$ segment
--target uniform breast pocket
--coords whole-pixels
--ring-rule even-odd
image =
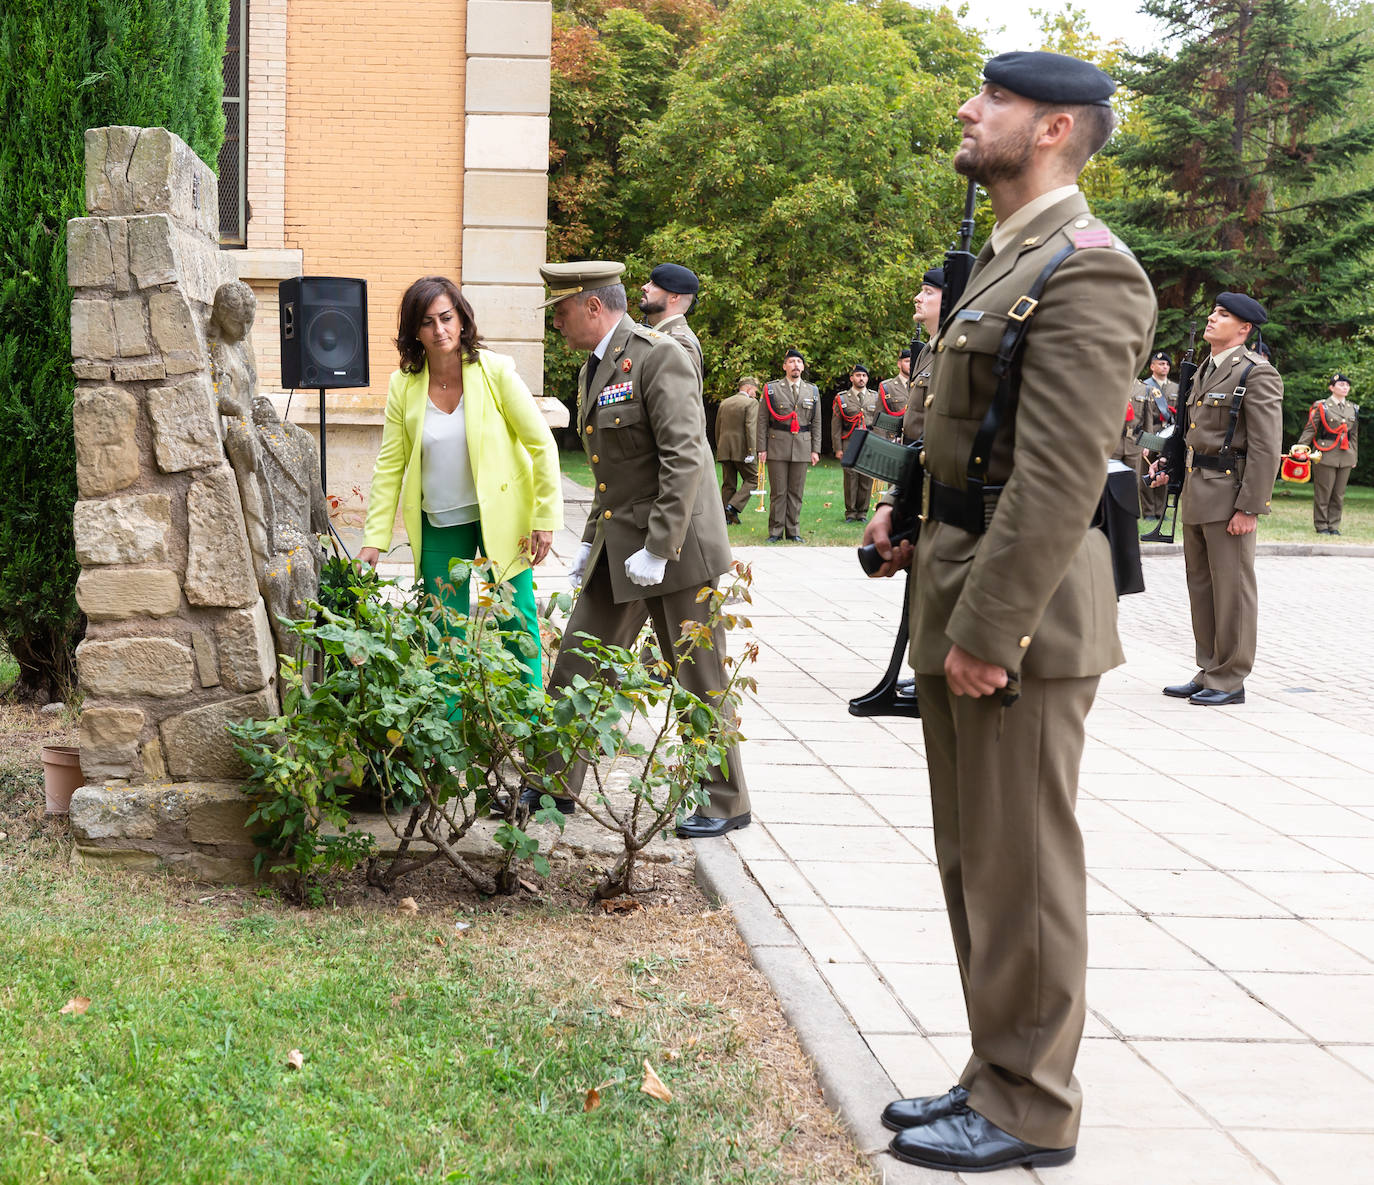
[[[1211,430],[1219,426],[1224,427],[1229,418],[1233,396],[1230,391],[1203,395],[1193,408],[1193,418],[1200,429]]]
[[[598,408],[595,417],[595,426],[598,439],[598,449],[613,459],[626,460],[639,456],[651,450],[653,442],[642,404],[637,400]]]
[[[976,320],[968,318],[956,319],[944,333],[940,351],[933,366],[930,382],[937,395],[932,410],[939,410],[954,418],[964,419],[982,415],[996,388],[993,366],[1007,321],[1005,315],[981,312]]]

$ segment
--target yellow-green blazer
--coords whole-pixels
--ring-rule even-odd
[[[555,441],[528,388],[516,372],[513,358],[481,349],[477,362],[463,364],[463,407],[469,454],[477,492],[484,549],[499,577],[507,579],[530,565],[520,542],[534,530],[559,530],[563,520],[560,472]],[[423,417],[428,401],[429,376],[427,364],[417,375],[396,371],[391,375],[381,447],[375,465],[364,530],[364,545],[386,551],[390,545],[398,500],[417,569],[422,537],[422,485]]]

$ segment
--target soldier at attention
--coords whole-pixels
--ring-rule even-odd
[[[1345,490],[1357,461],[1358,406],[1349,399],[1351,384],[1345,375],[1336,373],[1329,385],[1329,397],[1312,404],[1306,424],[1298,442],[1291,451],[1295,457],[1309,457],[1315,449],[1314,465],[1312,469],[1314,530],[1318,533],[1340,535]]]
[[[1251,333],[1268,319],[1262,304],[1244,293],[1220,293],[1202,335],[1212,351],[1195,376],[1186,405],[1177,410],[1187,429],[1188,463],[1179,506],[1198,672],[1188,682],[1163,688],[1164,695],[1209,707],[1245,703],[1244,681],[1255,663],[1258,603],[1254,561],[1258,517],[1269,513],[1274,482],[1280,465],[1283,381],[1267,358],[1245,345]]]
[[[911,585],[911,650],[926,746],[936,850],[974,1049],[955,1086],[944,1094],[897,1100],[883,1111],[894,1157],[929,1168],[961,1172],[1064,1164],[1074,1156],[1083,1100],[1073,1069],[1084,1024],[1087,941],[1085,851],[1074,811],[1086,721],[1101,673],[1122,662],[1111,560],[1105,535],[1091,526],[1121,426],[1123,394],[1146,361],[1156,325],[1154,290],[1139,263],[1087,206],[1077,175],[1113,132],[1112,79],[1089,62],[1047,52],[1012,52],[986,62],[982,89],[957,111],[964,130],[954,168],[985,187],[997,220],[963,292],[938,327],[923,434],[923,517]],[[879,576],[912,562],[912,545],[891,546],[891,509],[879,507],[864,536],[887,561]],[[1003,372],[996,362],[1005,342],[1021,364]]]
[[[869,374],[864,364],[857,364],[852,368],[849,388],[836,394],[833,401],[832,420],[832,439],[836,460],[843,457],[845,448],[854,431],[873,427],[878,411],[878,396],[867,387]],[[853,468],[843,470],[844,481],[845,522],[864,522],[867,518],[872,493],[873,479]]]
[[[808,470],[819,462],[822,428],[819,390],[814,384],[803,381],[804,358],[796,348],[789,348],[783,359],[784,378],[766,383],[758,412],[758,438],[762,446],[758,459],[766,468],[769,499],[769,542],[802,541],[799,526],[800,511]]]
[[[704,381],[703,356],[701,343],[686,321],[686,315],[695,303],[701,282],[694,272],[682,265],[664,262],[651,271],[649,281],[642,286],[639,306],[647,325],[669,336],[687,352],[693,363],[699,385]]]
[[[1154,410],[1151,422],[1157,426],[1146,430],[1156,432],[1173,422],[1179,383],[1169,379],[1171,359],[1167,351],[1157,351],[1151,356],[1148,375],[1138,385],[1153,405]],[[1162,515],[1166,504],[1165,489],[1147,485],[1142,489],[1141,502],[1142,518],[1158,520]],[[1142,466],[1146,466],[1151,459],[1148,450],[1141,448]]]
[[[710,609],[697,595],[704,586],[714,587],[733,561],[707,443],[700,384],[687,353],[667,336],[631,321],[619,262],[587,261],[544,265],[540,272],[550,291],[554,327],[574,349],[589,351],[578,377],[578,433],[590,461],[595,488],[583,540],[568,576],[579,589],[547,687],[554,697],[579,674],[595,679],[595,666],[574,639],[583,633],[620,647],[632,646],[646,620],[652,620],[662,655],[675,659],[684,621],[704,622]],[[737,746],[727,749],[726,768],[716,767],[707,786],[711,802],[678,825],[677,835],[694,838],[719,836],[750,823],[749,800]],[[716,627],[712,647],[699,646],[675,666],[677,678],[691,693],[712,704],[726,685],[724,631]],[[579,794],[587,767],[580,759],[567,769],[566,789]],[[527,786],[520,801],[537,808],[544,787]],[[576,804],[572,796],[553,796],[554,805],[570,815]],[[559,773],[551,762],[545,773]]]
[[[901,429],[901,420],[905,413],[910,397],[911,349],[903,348],[899,353],[897,374],[879,382],[877,392],[878,397],[877,418],[871,430],[879,433],[884,439],[895,440],[899,438]]]
[[[911,367],[912,378],[910,398],[903,418],[902,439],[910,444],[922,437],[926,409],[931,399],[929,387],[931,369],[935,358],[933,343],[938,328],[944,284],[944,267],[935,267],[926,271],[920,287],[913,301],[914,309],[913,320],[920,329],[924,329],[927,339]]]

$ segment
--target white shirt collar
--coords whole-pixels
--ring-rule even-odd
[[[1055,204],[1079,190],[1078,184],[1070,184],[1047,191],[1023,205],[1004,220],[995,225],[988,240],[995,254],[1002,252],[1024,231],[1035,218]]]
[[[618,325],[618,323],[609,330],[596,347],[593,352],[600,358],[604,358],[611,339]]]

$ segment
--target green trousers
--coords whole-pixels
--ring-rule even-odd
[[[470,606],[470,582],[455,586],[450,581],[449,567],[453,559],[473,560],[482,549],[480,522],[441,527],[434,526],[425,519],[422,526],[422,543],[419,567],[425,591],[452,612],[466,616]],[[514,590],[515,620],[504,620],[501,626],[507,630],[522,626],[536,644],[534,657],[525,656],[512,637],[506,640],[506,645],[524,667],[524,681],[534,687],[542,686],[542,665],[539,627],[532,570],[528,566],[505,582]]]

